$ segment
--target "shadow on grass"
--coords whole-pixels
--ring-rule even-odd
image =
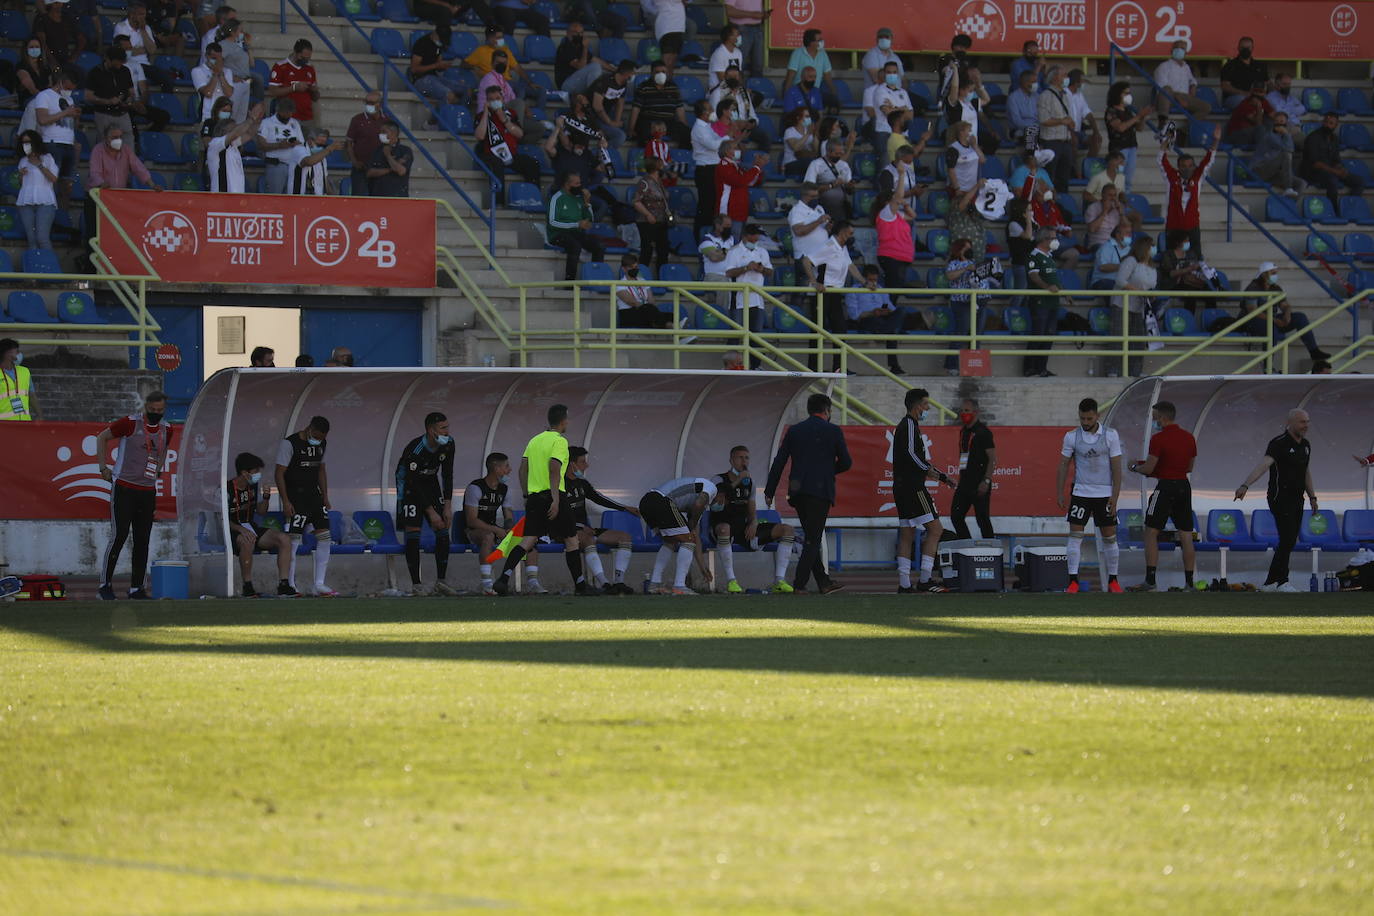
[[[952,678],[1354,697],[1374,697],[1374,635],[1220,632],[1204,618],[1196,632],[1181,628],[1163,632],[1135,627],[1136,617],[1121,614],[1129,607],[1141,616],[1169,616],[1170,598],[1149,595],[1106,599],[947,597],[931,600],[856,596],[842,601],[812,598],[758,600],[702,599],[541,600],[265,602],[35,606],[2,613],[0,626],[111,653],[185,653],[324,658],[377,658],[601,666],[659,669],[710,669],[925,678]],[[853,635],[733,636],[718,627],[700,637],[564,639],[462,640],[463,622],[781,619],[845,622],[903,631]],[[454,624],[453,638],[425,639],[366,638],[353,633],[237,639],[231,633],[209,643],[201,633],[178,642],[178,627],[418,624]],[[1354,613],[1354,604],[1338,599],[1302,602],[1223,596],[1182,596],[1172,616],[1213,617],[1213,605],[1234,602],[1232,616],[1289,616],[1301,609]],[[1113,627],[1111,631],[1019,632],[976,623],[953,623],[928,612],[978,619],[1065,615],[1071,599],[1073,613]],[[141,627],[159,627],[156,643],[139,639]]]

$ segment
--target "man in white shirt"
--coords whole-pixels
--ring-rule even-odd
[[[213,192],[242,193],[246,191],[240,148],[244,143],[256,135],[263,113],[263,106],[259,104],[253,107],[249,114],[249,119],[241,123],[236,123],[231,120],[220,120],[213,126],[214,135],[206,147],[207,170],[210,181],[209,190]]]
[[[701,260],[703,282],[715,282],[724,283],[729,279],[726,275],[726,260],[734,245],[732,231],[733,227],[731,218],[727,213],[715,214],[711,229],[704,234],[698,248]],[[722,294],[717,294],[714,300],[717,305],[724,305],[726,297]]]
[[[1117,508],[1122,479],[1122,448],[1118,432],[1102,425],[1099,419],[1097,401],[1086,397],[1078,405],[1079,425],[1064,435],[1057,477],[1056,498],[1061,509],[1065,506],[1064,489],[1070,464],[1075,468],[1072,496],[1067,518],[1070,527],[1067,554],[1070,593],[1080,592],[1078,577],[1085,527],[1090,520],[1097,526],[1103,541],[1102,559],[1108,578],[1107,591],[1120,594],[1123,590],[1118,581],[1120,550],[1117,540]]]
[[[715,210],[714,203],[716,195],[715,170],[720,160],[719,151],[721,144],[730,138],[729,134],[724,136],[717,134],[712,125],[715,112],[709,100],[701,99],[694,105],[695,121],[691,130],[692,153],[694,166],[694,180],[698,205],[694,220],[694,236],[700,236],[702,229],[712,224]]]
[[[1159,114],[1159,122],[1161,127],[1170,112],[1172,102],[1177,104],[1195,117],[1202,117],[1210,113],[1210,105],[1196,96],[1197,81],[1190,66],[1186,61],[1188,43],[1181,39],[1174,42],[1171,49],[1171,57],[1161,62],[1154,71],[1154,80],[1162,89],[1155,96],[1155,106]]]
[[[162,92],[174,92],[174,75],[153,65],[152,58],[158,51],[160,42],[147,21],[147,11],[144,3],[136,1],[129,4],[127,18],[114,27],[113,37],[128,36],[130,44],[128,63],[132,72],[134,63],[141,66],[148,79],[154,82]],[[183,42],[179,33],[171,33],[161,42],[167,45],[171,53],[179,56]]]
[[[893,111],[911,110],[910,98],[906,90],[902,87],[900,67],[896,62],[889,62],[885,68],[882,81],[868,86],[865,90],[863,100],[863,120],[859,134],[870,142],[880,157],[885,157],[888,139],[891,134],[889,116]]]
[[[1096,120],[1082,90],[1083,86],[1088,80],[1081,69],[1073,69],[1068,72],[1069,86],[1065,94],[1069,102],[1070,113],[1075,123],[1071,131],[1071,138],[1074,142],[1078,152],[1083,152],[1086,145],[1086,155],[1096,157],[1101,146],[1101,137]]]
[[[804,176],[804,182],[814,183],[819,187],[821,207],[836,221],[847,219],[849,212],[849,193],[854,189],[855,183],[850,166],[844,158],[844,144],[838,140],[831,140],[825,146],[825,155],[812,160]]]
[[[766,284],[773,269],[768,251],[759,243],[764,230],[758,225],[750,223],[745,226],[740,242],[730,249],[724,262],[726,276],[734,282],[762,286]],[[764,300],[760,295],[746,290],[736,294],[734,307],[730,316],[743,325],[747,317],[747,325],[751,331],[759,332],[762,328]]]
[[[742,68],[743,50],[740,46],[741,30],[736,26],[727,24],[720,29],[721,42],[713,51],[710,57],[708,69],[710,89],[714,90],[725,78],[725,71],[731,65]]]
[[[807,283],[821,294],[822,311],[824,328],[833,334],[842,335],[848,331],[847,311],[843,290],[852,278],[855,285],[876,289],[876,278],[870,284],[854,265],[847,248],[853,234],[852,226],[845,220],[834,223],[834,232],[816,251],[801,259]],[[836,353],[830,372],[840,372],[840,358]]]
[[[305,147],[305,137],[300,124],[294,119],[295,103],[290,97],[282,97],[277,100],[277,113],[263,121],[256,139],[259,151],[263,154],[265,162],[264,191],[269,194],[286,194],[291,181],[292,168],[297,158],[289,154],[293,150]]]
[[[331,141],[330,131],[315,126],[310,132],[307,145],[290,147],[286,152],[288,163],[288,183],[285,193],[301,196],[324,195],[329,194],[327,157],[335,151],[343,149],[346,144],[346,140]]]
[[[213,41],[205,50],[205,63],[193,69],[191,76],[194,87],[202,99],[202,120],[211,119],[214,101],[223,96],[231,97],[236,111],[248,101],[249,85],[246,79],[239,79],[225,63],[221,46]]]
[[[59,179],[55,188],[59,209],[65,210],[70,201],[73,180],[77,177],[77,154],[75,148],[75,129],[83,110],[72,102],[72,93],[78,82],[77,72],[72,67],[64,67],[53,75],[53,86],[38,93],[30,103],[44,145],[55,162]]]
[[[801,187],[800,196],[788,213],[788,223],[792,236],[792,247],[796,279],[800,281],[805,278],[803,259],[819,252],[829,238],[829,226],[833,220],[819,204],[819,186],[812,182],[804,182]]]
[[[871,84],[883,83],[886,65],[895,63],[900,81],[904,76],[904,67],[900,58],[892,49],[893,31],[887,27],[877,29],[875,46],[865,53],[862,62],[862,67],[868,78],[867,82]]]

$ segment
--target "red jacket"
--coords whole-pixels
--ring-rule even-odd
[[[1214,158],[1214,150],[1209,149],[1198,164],[1191,176],[1185,181],[1174,166],[1169,162],[1165,150],[1161,149],[1158,154],[1158,160],[1167,185],[1166,230],[1189,230],[1198,228],[1200,224],[1198,197],[1201,181],[1205,176]]]
[[[734,222],[745,222],[750,214],[748,188],[762,181],[762,169],[756,165],[747,170],[741,169],[737,161],[722,159],[715,169],[716,193],[716,202],[715,213],[728,213]]]

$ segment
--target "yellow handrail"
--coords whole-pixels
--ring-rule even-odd
[[[94,237],[90,239],[91,261],[101,279],[109,282],[111,292],[136,321],[138,338],[124,344],[138,349],[140,361],[145,368],[151,368],[148,349],[162,345],[156,333],[161,331],[161,326],[153,317],[147,306],[147,283],[160,281],[160,276],[102,200],[102,190],[97,188],[88,192],[97,209],[97,223]],[[144,271],[145,275],[126,275],[117,270],[102,245],[100,218],[102,212],[126,247],[133,254]]]
[[[1243,364],[1235,373],[1240,375],[1262,362],[1271,367],[1274,354],[1282,350],[1282,373],[1288,374],[1288,349],[1295,341],[1300,340],[1302,334],[1289,333],[1281,340],[1272,343],[1257,356]],[[1348,298],[1308,325],[1302,333],[1313,332],[1327,322],[1339,316],[1345,316],[1350,308],[1356,308],[1368,296],[1368,290]]]

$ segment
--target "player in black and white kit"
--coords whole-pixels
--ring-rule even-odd
[[[686,580],[694,559],[709,586],[712,576],[702,562],[697,550],[699,543],[697,530],[702,514],[715,498],[717,490],[715,482],[704,478],[687,477],[671,480],[648,492],[640,501],[639,508],[645,524],[662,538],[663,545],[657,554],[648,590],[653,594],[691,595],[697,594],[687,587]],[[668,562],[675,552],[677,558],[674,584],[671,590],[665,590],[661,584]]]
[[[1062,459],[1058,468],[1056,494],[1059,507],[1065,507],[1064,489],[1070,464],[1074,465],[1074,481],[1067,519],[1070,526],[1067,554],[1069,580],[1068,593],[1078,593],[1080,589],[1078,577],[1085,528],[1089,521],[1097,526],[1103,541],[1102,559],[1108,576],[1107,592],[1119,593],[1124,591],[1118,580],[1120,549],[1118,544],[1116,511],[1122,480],[1122,448],[1118,432],[1100,424],[1097,401],[1086,397],[1079,404],[1079,425],[1065,434],[1061,451]]]
[[[907,412],[894,428],[892,451],[893,477],[893,495],[899,520],[897,558],[899,584],[898,593],[928,592],[941,593],[949,591],[933,579],[934,563],[943,529],[933,499],[926,487],[926,480],[933,478],[952,487],[950,477],[932,466],[928,458],[919,423],[929,408],[929,396],[927,390],[918,388],[907,391],[904,400]],[[924,528],[918,583],[914,589],[911,584],[911,568],[914,558],[916,527]]]
[[[509,458],[505,453],[493,452],[486,457],[484,464],[486,475],[470,482],[466,487],[463,504],[466,539],[477,548],[481,586],[484,595],[494,596],[492,566],[486,559],[511,528],[513,512],[506,506],[511,468]],[[526,571],[530,568],[527,562]]]
[[[227,482],[226,489],[227,508],[230,532],[240,564],[242,583],[242,597],[255,599],[259,594],[252,583],[252,560],[255,550],[276,550],[279,581],[278,594],[294,597],[298,595],[289,582],[293,546],[290,538],[278,530],[258,524],[259,504],[267,505],[267,498],[262,491],[261,481],[264,462],[257,456],[244,451],[235,458],[236,475]]]
[[[640,516],[637,508],[618,503],[598,491],[585,476],[589,466],[588,452],[584,447],[570,446],[569,451],[569,465],[566,475],[566,498],[577,525],[578,539],[583,555],[584,564],[593,586],[601,588],[604,593],[613,595],[634,594],[633,589],[623,580],[632,554],[632,537],[628,532],[600,527],[591,526],[587,506],[589,500],[608,509],[623,511]],[[598,551],[599,544],[610,546],[615,552],[613,580],[607,581]]]
[[[710,507],[708,522],[716,540],[716,550],[726,582],[726,592],[734,594],[743,591],[735,576],[733,557],[734,546],[738,544],[749,551],[755,551],[770,543],[776,543],[774,581],[769,590],[775,593],[790,593],[794,591],[786,577],[795,542],[795,531],[791,526],[780,522],[758,521],[754,484],[749,471],[750,452],[746,445],[736,445],[729,454],[729,470],[716,476],[717,494]]]
[[[420,540],[422,524],[426,520],[435,534],[436,592],[450,597],[458,593],[445,581],[451,545],[454,444],[449,432],[449,422],[442,412],[430,412],[424,419],[425,433],[407,443],[401,451],[396,469],[397,515],[396,526],[402,531],[407,566],[411,579],[412,594],[424,594],[420,572]]]
[[[314,592],[317,597],[337,597],[338,593],[326,586],[325,580],[331,547],[331,538],[328,514],[330,508],[325,460],[326,441],[330,428],[329,420],[321,416],[313,416],[304,429],[287,437],[279,444],[274,475],[285,516],[285,534],[296,536],[312,530],[318,540],[314,555]],[[295,591],[294,549],[289,585]]]

